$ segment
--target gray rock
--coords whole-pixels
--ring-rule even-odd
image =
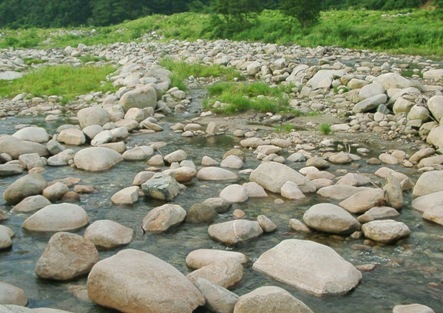
[[[24,170],[22,166],[18,164],[12,163],[6,164],[0,164],[0,177],[4,177],[18,175],[22,174]]]
[[[306,84],[312,88],[313,90],[320,89],[330,88],[333,80],[335,78],[341,77],[345,75],[345,72],[342,70],[319,70]]]
[[[180,187],[177,181],[172,177],[168,175],[157,173],[150,179],[146,182],[141,185],[142,189],[145,196],[148,197],[160,200],[170,201],[174,199],[178,195],[180,191]]]
[[[47,143],[49,140],[49,136],[46,130],[46,129],[39,127],[32,126],[30,127],[26,127],[19,130],[12,135],[14,137],[21,140],[39,143]]]
[[[226,169],[215,167],[209,166],[211,167],[205,167],[199,170],[197,174],[197,178],[201,180],[214,181],[235,180],[239,179],[238,178],[237,174],[234,173]]]
[[[339,203],[339,205],[351,213],[358,214],[363,213],[375,206],[380,206],[385,204],[385,199],[384,190],[377,188],[363,188],[365,189],[352,195]]]
[[[443,77],[443,69],[430,69],[432,70],[425,71],[423,74],[423,78],[428,79],[432,79],[437,81],[442,79]]]
[[[203,295],[206,301],[205,307],[212,312],[223,313],[232,313],[237,302],[239,297],[235,294],[217,284],[213,283],[208,280],[199,277],[195,280],[194,284],[200,291]]]
[[[27,197],[17,204],[12,208],[12,211],[19,213],[25,213],[35,211],[40,209],[46,206],[51,204],[51,202],[45,197],[41,195],[34,195],[36,196],[31,196]]]
[[[36,264],[35,269],[36,274],[41,278],[65,281],[87,274],[99,260],[98,252],[93,243],[79,235],[65,232],[58,232],[51,237],[45,249]]]
[[[131,249],[121,251],[112,257],[99,261],[93,268],[88,277],[87,288],[90,299],[97,304],[129,313],[145,312],[148,307],[150,312],[163,313],[190,313],[205,303],[205,299],[197,288],[181,273],[171,265],[148,253]],[[125,286],[125,288],[115,288],[115,286]]]
[[[8,227],[1,225],[0,226],[0,250],[7,249],[11,247],[12,245],[12,238],[14,235],[14,234],[13,230]],[[0,297],[1,299],[1,294]],[[1,287],[0,289],[1,291]]]
[[[57,136],[57,140],[62,143],[64,143],[68,145],[73,145],[77,146],[82,145],[86,143],[86,138],[83,132],[80,130],[72,128],[68,128],[70,129],[65,129],[60,132]]]
[[[348,292],[356,287],[362,278],[362,274],[350,263],[345,260],[330,247],[308,240],[289,239],[283,241],[273,248],[263,253],[253,265],[253,269],[263,273],[274,279],[312,294],[320,296],[325,295],[340,295]]]
[[[375,220],[381,219],[385,219],[399,216],[400,214],[397,210],[391,207],[381,206],[383,207],[374,207],[367,211],[363,214],[357,217],[357,220],[361,223],[366,223]]]
[[[46,197],[49,201],[54,202],[61,199],[65,193],[66,193],[70,190],[69,189],[67,185],[61,182],[55,182],[55,183],[45,188],[42,193],[44,197]]]
[[[240,220],[229,221],[217,224],[213,224],[209,226],[208,231],[209,236],[213,239],[223,243],[227,245],[234,245],[238,243],[244,242],[248,240],[256,238],[262,235],[263,231],[258,222],[239,219]]]
[[[428,194],[417,198],[413,200],[411,205],[414,209],[418,211],[423,212],[427,209],[432,207],[437,206],[443,205],[443,191]]]
[[[431,171],[423,173],[419,178],[416,183],[413,190],[413,196],[418,197],[437,192],[443,191],[443,170],[438,171]]]
[[[378,95],[368,98],[357,103],[352,109],[354,113],[363,113],[371,111],[376,109],[378,106],[387,102],[387,96],[384,94],[380,94],[382,95]]]
[[[370,188],[363,187],[359,187],[344,185],[340,185],[336,184],[338,185],[329,186],[321,188],[317,191],[317,194],[325,198],[327,198],[341,201],[355,194],[364,190],[369,190]]]
[[[46,187],[47,183],[43,176],[39,174],[29,174],[18,179],[14,182],[7,188],[3,194],[3,197],[5,201],[11,204],[16,204],[18,203],[27,197],[30,196],[41,194]]]
[[[138,202],[139,196],[139,187],[137,186],[131,186],[123,189],[115,193],[111,198],[112,203],[118,205],[130,205],[135,203]]]
[[[240,297],[234,309],[233,313],[267,313],[271,312],[276,313],[313,313],[313,311],[301,301],[294,297],[288,292],[280,287],[270,286],[263,286],[265,287],[260,287]]]
[[[0,135],[0,154],[5,153],[12,157],[14,159],[18,159],[19,155],[30,153],[37,153],[41,156],[48,156],[49,154],[48,150],[44,145],[37,143],[28,141],[24,141],[9,135]]]
[[[242,203],[248,200],[248,196],[242,185],[236,184],[231,184],[226,187],[221,191],[219,196],[224,200],[227,202],[232,203]]]
[[[273,232],[277,230],[277,226],[274,222],[264,215],[259,215],[258,217],[257,215],[257,220],[264,233],[269,233]]]
[[[211,206],[200,203],[191,206],[187,213],[186,220],[187,223],[197,224],[198,223],[205,223],[209,224],[213,222],[217,216],[218,214],[215,208],[211,207]]]
[[[360,229],[360,223],[348,212],[344,209],[336,205],[329,203],[321,203],[312,206],[304,213],[303,218],[304,223],[311,228],[321,231],[330,233],[348,235]]]
[[[164,160],[170,164],[174,163],[175,162],[180,162],[186,159],[187,157],[187,155],[185,151],[183,150],[177,150],[173,152],[168,154],[169,155],[164,156]]]
[[[146,160],[155,153],[152,147],[148,146],[139,146],[141,147],[136,147],[130,150],[125,151],[122,156],[123,157],[125,161],[139,161]]]
[[[384,73],[386,74],[382,74],[374,79],[373,83],[377,83],[383,85],[386,90],[393,88],[398,88],[403,89],[408,87],[412,87],[412,85],[411,81],[396,73]]]
[[[127,92],[122,96],[119,103],[123,108],[126,112],[131,108],[139,108],[141,109],[151,107],[155,109],[157,106],[157,91],[153,86],[147,85]]]
[[[359,101],[361,101],[370,98],[374,96],[385,94],[385,89],[382,84],[372,83],[371,84],[364,86],[359,90],[359,95],[358,93]]]
[[[442,120],[443,116],[443,95],[437,95],[430,98],[427,103],[428,108],[435,120],[440,121]]]
[[[67,149],[51,157],[49,157],[47,161],[49,166],[64,166],[69,164],[73,161],[75,154],[74,150],[70,149]]]

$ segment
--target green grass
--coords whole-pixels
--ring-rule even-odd
[[[261,82],[254,82],[250,83],[242,82],[218,82],[207,87],[208,91],[208,97],[204,104],[205,110],[211,110],[217,113],[222,113],[228,115],[247,111],[251,110],[259,112],[269,112],[273,113],[282,112],[290,112],[291,109],[286,91],[288,87],[282,85],[278,87],[272,87],[265,83]]]
[[[240,72],[232,68],[225,67],[217,65],[211,65],[211,66],[194,63],[189,63],[181,61],[176,61],[169,58],[164,58],[159,62],[162,66],[166,68],[172,72],[171,79],[171,85],[180,89],[181,90],[187,90],[187,85],[186,87],[185,81],[188,77],[192,76],[196,77],[213,78],[219,78],[225,81],[239,80],[243,78]]]
[[[325,135],[328,135],[332,133],[331,125],[326,123],[324,123],[320,125],[320,132]]]
[[[284,123],[284,124],[279,125],[274,128],[276,132],[283,133],[289,133],[293,131],[294,130],[294,126],[292,124],[288,123]]]
[[[111,66],[96,67],[92,66],[73,67],[66,65],[55,66],[42,67],[30,72],[21,78],[10,81],[0,81],[0,97],[7,97],[12,98],[18,94],[25,93],[31,96],[37,96],[42,97],[54,95],[61,96],[64,104],[73,100],[80,95],[95,91],[116,91],[117,88],[113,87],[109,81],[106,81],[106,76],[116,70]]]

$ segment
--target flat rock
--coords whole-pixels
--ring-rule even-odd
[[[350,197],[352,195],[362,191],[372,189],[370,188],[362,187],[358,187],[346,185],[337,185],[336,183],[336,185],[324,187],[318,190],[317,194],[323,197],[335,200],[339,200],[340,201]]]
[[[358,214],[363,213],[371,208],[376,206],[380,206],[385,204],[385,194],[383,190],[378,188],[370,188],[362,191],[358,192],[347,198],[339,203],[339,205],[351,213]]]
[[[431,171],[423,173],[419,178],[416,183],[413,190],[413,196],[418,197],[437,192],[443,191],[443,170],[438,171]]]
[[[189,268],[196,269],[203,267],[212,263],[214,263],[224,259],[231,259],[235,260],[240,263],[243,264],[247,263],[250,260],[244,254],[239,252],[222,250],[210,249],[199,249],[190,252],[186,258],[186,264]]]
[[[45,179],[42,175],[38,174],[29,174],[18,179],[14,182],[7,188],[3,194],[3,197],[5,201],[11,204],[16,204],[18,203],[27,197],[35,195],[41,194],[46,187],[47,183]]]
[[[263,286],[265,287],[260,287],[240,297],[234,309],[234,313],[267,313],[271,312],[276,313],[313,313],[313,311],[301,301],[296,298],[282,288],[273,286]]]
[[[431,208],[435,206],[443,205],[443,191],[433,193],[423,196],[419,197],[413,200],[411,205],[414,209],[418,211],[423,212],[427,209]]]
[[[49,136],[46,130],[47,129],[45,129],[41,127],[32,126],[30,127],[26,127],[19,130],[12,135],[14,137],[21,140],[39,143],[45,143],[49,141]]]
[[[190,273],[186,277],[194,282],[199,278],[203,278],[213,283],[221,286],[225,288],[231,287],[238,283],[243,277],[243,266],[237,260],[233,259],[225,259],[212,263],[211,263],[196,270]]]
[[[372,240],[377,242],[388,243],[392,243],[402,238],[409,236],[410,231],[406,224],[393,220],[376,220],[363,224],[362,229],[364,236]]]
[[[113,150],[108,148],[98,147],[91,147],[89,148],[83,149],[77,152],[74,157],[74,163],[77,168],[92,172],[96,172],[108,170],[123,160],[122,156],[117,152]]]
[[[124,312],[133,313],[143,312],[150,313],[191,313],[199,306],[204,305],[205,299],[198,289],[180,272],[176,268],[151,254],[142,251],[127,249],[97,263],[90,272],[87,283],[88,294],[91,300],[97,304]],[[116,288],[116,286],[125,286],[125,288]]]
[[[312,294],[319,296],[326,295],[339,295],[344,294],[356,287],[362,278],[362,274],[350,263],[345,260],[330,247],[308,240],[289,239],[283,241],[273,248],[263,253],[253,265],[253,269],[263,273],[279,281]]]
[[[237,174],[234,173],[229,170],[217,167],[213,167],[211,166],[209,167],[205,167],[199,170],[197,174],[197,178],[201,180],[214,181],[235,180],[239,179],[238,178]]]
[[[29,141],[25,141],[8,135],[0,135],[0,154],[5,153],[12,157],[14,159],[18,159],[19,155],[30,153],[37,153],[41,156],[48,156],[49,154],[48,149],[43,145],[39,143]]]
[[[423,213],[423,218],[429,221],[439,224],[439,225],[443,225],[443,205],[438,205],[426,209]]]
[[[341,234],[350,234],[360,229],[360,223],[348,212],[344,209],[336,205],[329,203],[321,203],[312,206],[307,210],[303,216],[303,220],[306,225],[316,230],[330,233]]]
[[[22,227],[30,231],[41,231],[45,232],[56,231],[66,231],[78,229],[88,224],[89,218],[85,210],[78,205],[66,203],[61,203],[59,204],[51,204],[41,209],[29,217],[23,222]]]
[[[366,223],[374,220],[385,219],[399,216],[400,214],[397,210],[391,207],[382,206],[380,207],[374,207],[367,211],[363,214],[357,217],[357,220],[361,223]]]

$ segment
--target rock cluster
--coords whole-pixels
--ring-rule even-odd
[[[19,60],[31,56],[75,65],[83,53],[99,55],[120,68],[109,78],[120,89],[115,93],[93,93],[83,96],[63,109],[76,123],[62,125],[53,133],[35,126],[22,127],[11,135],[0,135],[0,177],[21,176],[4,189],[3,198],[14,215],[31,213],[21,226],[32,235],[36,232],[55,232],[36,264],[35,271],[40,278],[64,281],[87,275],[87,292],[90,300],[100,305],[126,312],[191,312],[201,306],[217,312],[313,312],[305,304],[281,288],[272,286],[262,287],[240,297],[229,290],[244,279],[243,265],[249,261],[248,256],[237,252],[211,249],[195,249],[186,257],[186,265],[192,269],[186,276],[172,265],[147,252],[119,246],[130,245],[136,229],[144,231],[142,236],[166,236],[180,230],[182,224],[207,224],[208,237],[231,249],[257,241],[284,227],[305,238],[284,240],[259,256],[253,264],[253,269],[276,280],[314,295],[343,295],[357,287],[363,276],[359,270],[330,247],[313,241],[309,234],[363,241],[363,250],[378,245],[395,245],[414,233],[415,226],[402,221],[401,209],[408,204],[403,197],[412,192],[412,207],[423,214],[423,219],[443,226],[443,159],[440,154],[443,150],[443,88],[438,81],[442,76],[432,62],[416,57],[396,57],[368,52],[334,48],[305,49],[300,47],[199,40],[193,43],[181,41],[119,44],[48,52],[19,50],[8,53]],[[292,91],[288,95],[292,107],[303,112],[318,111],[341,120],[331,126],[334,133],[357,136],[369,132],[390,140],[397,139],[404,143],[422,139],[411,155],[403,149],[385,149],[377,156],[368,157],[372,151],[351,142],[340,143],[294,131],[287,134],[259,132],[257,128],[232,125],[208,112],[166,128],[165,115],[188,116],[192,107],[190,94],[171,86],[171,73],[156,63],[165,50],[171,58],[197,63],[214,64],[234,67],[251,79],[259,79],[272,84],[291,84]],[[150,208],[138,225],[126,226],[111,220],[96,220],[86,228],[83,236],[69,233],[86,227],[93,214],[78,203],[82,195],[95,192],[97,186],[86,186],[71,178],[55,181],[46,180],[45,169],[52,167],[71,167],[80,173],[105,175],[114,168],[125,166],[130,163],[147,165],[143,171],[134,174],[133,186],[124,186],[110,197],[109,202],[123,210],[135,205],[142,199],[148,203],[167,202]],[[227,133],[239,138],[238,144],[218,159],[205,155],[199,160],[186,147],[164,154],[160,150],[170,143],[154,141],[140,145],[131,144],[135,135],[148,137],[163,132],[183,140],[190,137],[208,138]],[[61,119],[62,109],[55,96],[29,100],[24,94],[0,103],[0,118],[45,115],[47,121]],[[316,203],[307,207],[300,219],[289,219],[283,227],[273,216],[258,213],[251,215],[239,209],[228,215],[230,208],[273,197],[277,203],[289,202],[298,205],[315,198]],[[195,182],[222,187],[213,197],[188,207],[173,202],[196,190]],[[27,299],[20,288],[3,283],[0,287],[15,303],[0,302],[6,304],[26,305]],[[0,230],[0,249],[8,249],[15,241],[13,229],[3,226]],[[284,122],[284,117],[277,114],[256,115],[261,124]],[[420,67],[411,79],[400,75],[409,62]],[[100,261],[98,249],[118,249],[115,254]],[[187,83],[193,87],[212,82],[190,76]],[[357,169],[364,163],[377,168],[371,173],[359,173]],[[308,121],[303,126],[309,131],[315,130],[316,122]],[[409,177],[412,170],[421,175],[416,182]],[[395,306],[394,312],[406,311],[406,306]],[[11,64],[9,70],[19,70]]]

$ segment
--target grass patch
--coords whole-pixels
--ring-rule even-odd
[[[26,65],[34,65],[43,64],[47,62],[46,60],[30,58],[26,58],[23,60]]]
[[[87,55],[81,56],[79,58],[83,64],[90,63],[88,62],[93,62],[93,63],[102,61],[106,61],[108,60],[104,57],[95,56],[90,54],[85,54]]]
[[[294,130],[294,126],[292,124],[288,123],[283,123],[285,124],[278,125],[274,128],[276,132],[283,133],[289,133],[293,131]]]
[[[332,133],[332,129],[330,124],[326,123],[324,123],[320,125],[320,132],[325,135],[328,135]]]
[[[73,67],[66,65],[41,67],[25,75],[22,78],[10,81],[0,81],[0,96],[12,98],[18,94],[25,93],[31,96],[35,96],[42,97],[54,95],[63,97],[62,103],[67,103],[73,100],[78,96],[94,91],[113,92],[117,90],[110,82],[106,81],[106,76],[116,70],[111,66],[96,67],[92,66]]]
[[[169,58],[165,58],[160,61],[159,64],[172,72],[171,81],[171,85],[180,89],[181,90],[187,90],[187,87],[184,81],[191,76],[195,77],[214,78],[219,78],[226,81],[239,80],[243,78],[240,72],[232,68],[225,67],[217,65],[208,66],[200,64],[183,62],[184,61],[176,61]]]
[[[242,82],[219,82],[208,86],[208,97],[204,104],[205,109],[229,115],[246,111],[251,110],[264,113],[269,112],[273,113],[292,112],[289,102],[289,98],[286,92],[287,86],[272,87],[262,82],[254,82],[250,83]]]

